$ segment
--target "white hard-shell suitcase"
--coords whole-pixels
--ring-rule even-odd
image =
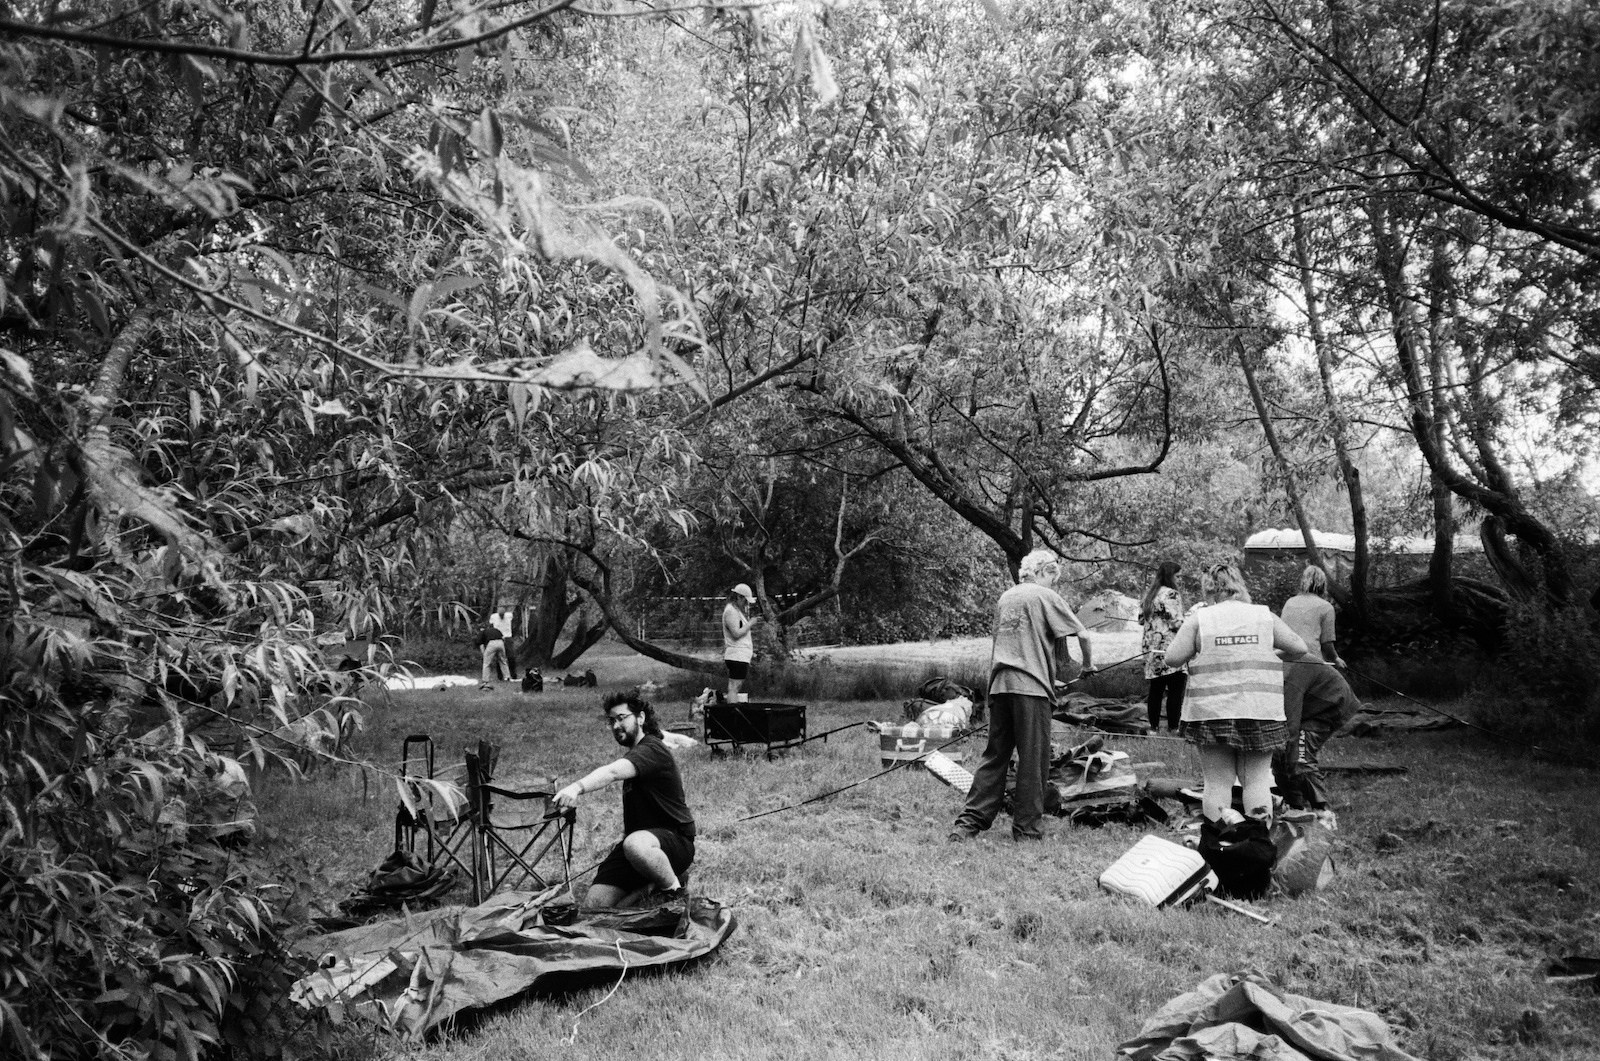
[[[1110,891],[1134,897],[1158,908],[1191,901],[1217,885],[1217,878],[1198,852],[1157,836],[1145,835],[1098,878],[1100,885]]]

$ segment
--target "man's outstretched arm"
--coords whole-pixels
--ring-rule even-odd
[[[565,809],[569,809],[575,806],[579,797],[585,793],[597,790],[616,782],[637,777],[637,767],[625,757],[597,768],[578,780],[562,788],[555,794],[554,799],[557,805]]]

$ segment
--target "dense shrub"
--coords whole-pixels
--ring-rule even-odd
[[[137,645],[110,635],[122,605],[105,592],[115,581],[65,583],[21,564],[11,568],[14,610],[0,643],[0,1056],[25,1059],[275,1057],[287,1033],[285,992],[298,970],[285,945],[287,888],[263,868],[248,847],[256,829],[247,776],[240,762],[211,750],[223,740],[263,761],[299,738],[318,748],[356,720],[316,690],[332,677],[304,644],[305,628],[286,638],[262,614],[294,615],[292,596],[242,584],[185,587],[189,601],[217,600],[195,612],[177,610],[152,643]],[[93,637],[50,620],[79,605],[96,617],[104,636]],[[215,636],[174,654],[172,642],[201,617]],[[301,711],[308,717],[292,737],[257,739]],[[276,602],[258,610],[242,604],[252,598]],[[260,632],[254,645],[243,637],[248,628]]]
[[[1518,606],[1507,626],[1505,649],[1500,655],[1492,686],[1505,698],[1521,704],[1530,716],[1547,713],[1560,721],[1559,732],[1583,735],[1588,741],[1600,740],[1600,621],[1590,608],[1575,606],[1553,611],[1536,605]]]
[[[476,675],[481,671],[482,653],[468,636],[453,637],[424,635],[407,637],[395,653],[396,661],[425,674],[457,674]]]
[[[1496,665],[1484,655],[1456,643],[1417,642],[1410,645],[1392,646],[1380,654],[1369,655],[1348,651],[1344,653],[1350,664],[1346,677],[1357,696],[1364,700],[1388,696],[1395,692],[1429,701],[1457,700],[1484,687]]]

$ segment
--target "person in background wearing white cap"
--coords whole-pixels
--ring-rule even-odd
[[[748,584],[740,583],[729,589],[722,617],[724,640],[724,659],[728,674],[727,700],[735,701],[748,674],[753,655],[752,627],[758,618],[749,616],[749,609],[756,599]]]

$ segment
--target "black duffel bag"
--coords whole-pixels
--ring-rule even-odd
[[[1198,851],[1215,872],[1219,881],[1218,894],[1224,897],[1245,900],[1259,899],[1267,893],[1272,881],[1271,873],[1277,858],[1277,849],[1270,836],[1268,824],[1263,820],[1247,818],[1240,822],[1224,826],[1206,819],[1202,823]]]

